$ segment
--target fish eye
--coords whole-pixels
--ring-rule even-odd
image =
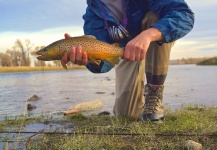
[[[43,51],[46,52],[47,51],[44,47]]]

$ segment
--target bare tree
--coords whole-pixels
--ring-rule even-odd
[[[1,66],[8,66],[6,67],[11,66],[11,62],[10,57],[8,54],[0,53],[0,62]]]
[[[20,52],[16,50],[15,51],[15,47],[13,47],[13,50],[9,50],[9,48],[6,52],[6,55],[7,53],[10,57],[12,67],[13,66],[20,66],[22,58],[22,56],[21,52]]]
[[[14,45],[15,49],[19,50],[21,52],[22,56],[21,66],[29,66],[30,64],[30,59],[29,55],[31,50],[33,46],[33,45],[29,39],[26,39],[24,44],[20,39],[18,39],[16,40]]]

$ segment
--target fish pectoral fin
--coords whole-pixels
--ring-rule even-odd
[[[83,37],[94,39],[96,39],[96,37],[92,35],[83,35]]]
[[[88,58],[90,63],[96,65],[100,65],[101,61],[102,60],[97,60],[93,58],[90,57]]]
[[[114,64],[118,64],[120,60],[119,57],[112,57],[104,59],[111,64],[116,65]]]
[[[64,69],[68,71],[67,67],[65,63],[64,64],[62,60],[61,59],[61,64]]]
[[[111,45],[117,46],[115,47],[120,47],[120,44],[118,43],[114,43]]]

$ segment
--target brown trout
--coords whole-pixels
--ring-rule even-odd
[[[73,37],[66,39],[59,40],[47,46],[36,52],[37,55],[40,55],[36,58],[39,60],[46,61],[57,60],[61,60],[63,56],[65,53],[69,53],[69,51],[72,46],[76,47],[80,45],[81,47],[82,45],[82,50],[86,52],[88,56],[89,62],[96,64],[98,64],[98,60],[104,60],[112,64],[118,64],[119,62],[119,57],[123,57],[124,49],[119,47],[117,44],[110,44],[97,40],[94,36],[90,35],[85,35],[83,36]],[[63,68],[67,69],[67,66],[61,62]]]

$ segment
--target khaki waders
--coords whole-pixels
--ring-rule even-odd
[[[143,113],[144,99],[144,90],[145,74],[151,76],[147,78],[151,81],[151,80],[159,77],[163,77],[165,81],[168,70],[169,61],[170,55],[170,50],[174,43],[165,43],[161,46],[156,42],[152,42],[150,45],[146,55],[146,59],[141,61],[127,62],[129,61],[121,60],[120,62],[116,67],[116,95],[115,104],[113,110],[114,114],[118,116],[122,116],[139,117]],[[150,11],[145,15],[145,16],[142,22],[143,31],[151,27],[150,26],[158,21],[158,18],[156,14]]]

